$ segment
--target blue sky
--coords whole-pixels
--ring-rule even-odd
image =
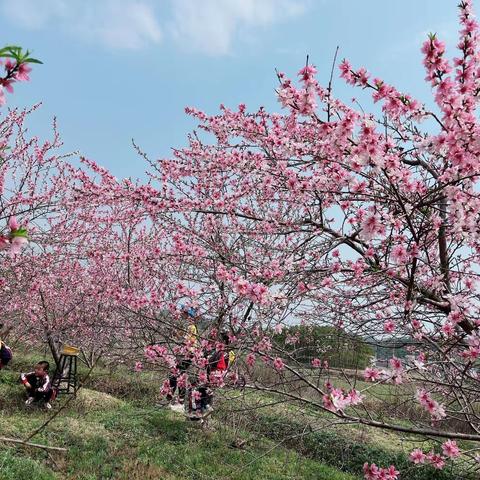
[[[356,66],[364,66],[373,74],[424,100],[431,98],[421,65],[420,45],[428,32],[434,31],[446,40],[453,52],[457,32],[456,2],[452,0],[364,0],[0,0],[0,28],[3,44],[18,44],[33,50],[45,65],[35,66],[30,84],[18,85],[15,95],[9,98],[9,106],[26,106],[41,101],[43,105],[30,122],[31,133],[44,137],[49,135],[52,117],[56,115],[66,151],[76,150],[110,169],[117,176],[143,177],[144,163],[131,148],[131,137],[153,158],[169,156],[170,147],[183,145],[194,124],[184,113],[184,106],[195,106],[209,113],[217,113],[220,102],[233,107],[243,102],[252,110],[262,105],[271,110],[278,110],[274,89],[276,85],[275,67],[293,76],[303,66],[307,54],[319,70],[320,80],[327,82],[336,45],[340,46],[340,58],[346,57]],[[337,79],[334,85],[336,94],[345,100],[362,95]]]

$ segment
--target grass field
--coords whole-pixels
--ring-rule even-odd
[[[122,367],[109,371],[105,366],[95,369],[77,398],[34,441],[39,443],[68,448],[68,454],[47,454],[40,450],[26,449],[3,443],[0,452],[0,480],[18,480],[35,478],[42,479],[210,479],[214,480],[279,479],[352,480],[362,478],[362,465],[367,461],[383,466],[394,464],[402,468],[402,479],[417,480],[444,480],[472,478],[458,475],[458,466],[440,472],[429,467],[416,468],[408,459],[408,453],[417,446],[429,451],[436,442],[359,425],[332,424],[330,414],[284,402],[278,396],[247,389],[243,392],[232,390],[216,395],[215,411],[207,432],[170,410],[155,407],[163,375],[153,372],[134,373]],[[24,438],[50,415],[45,412],[23,406],[22,388],[17,382],[19,372],[30,368],[40,356],[16,351],[15,362],[0,374],[0,436]],[[398,404],[402,396],[396,387],[379,385],[372,398],[379,402],[378,415],[382,403]],[[81,368],[81,376],[86,375],[86,368]],[[57,410],[65,399],[55,404]]]
[[[144,377],[140,383],[134,374],[117,373],[112,376],[101,370],[96,372],[89,387],[81,390],[78,396],[48,427],[32,440],[42,444],[68,448],[68,453],[47,453],[42,450],[20,447],[5,442],[0,450],[0,480],[42,480],[65,479],[77,480],[112,479],[164,479],[168,480],[201,479],[241,480],[260,479],[283,480],[291,479],[334,480],[352,480],[358,477],[346,474],[286,448],[277,445],[271,440],[245,431],[224,426],[205,431],[171,411],[153,406],[158,388],[153,377]],[[35,363],[31,355],[17,355],[10,368],[0,372],[0,436],[24,438],[47,419],[50,414],[37,408],[28,408],[23,405],[22,388],[17,382],[19,372]],[[63,403],[60,399],[55,408]]]

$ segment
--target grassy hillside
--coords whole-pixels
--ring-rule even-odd
[[[263,437],[227,427],[205,431],[169,410],[153,407],[157,385],[152,381],[138,382],[134,375],[116,374],[113,378],[99,370],[92,380],[91,388],[81,390],[78,397],[39,435],[32,440],[38,443],[68,447],[68,454],[48,453],[41,450],[2,444],[0,450],[0,479],[5,480],[42,480],[65,479],[79,480],[110,479],[164,479],[168,480],[203,479],[242,480],[265,479],[280,480],[284,479],[351,480],[358,477],[345,474],[285,448]],[[23,405],[22,389],[17,382],[19,372],[35,362],[29,354],[21,357],[17,354],[11,368],[0,372],[0,435],[9,437],[24,438],[50,415],[37,408],[28,408]]]

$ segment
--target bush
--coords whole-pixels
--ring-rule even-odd
[[[409,460],[405,453],[397,453],[350,439],[331,431],[324,430],[320,431],[305,431],[305,425],[293,420],[265,414],[258,415],[258,411],[250,423],[255,425],[256,432],[276,441],[281,442],[287,447],[294,449],[303,455],[325,464],[356,475],[361,474],[365,462],[376,464],[383,467],[394,465],[400,470],[404,479],[413,480],[443,480],[466,479],[471,478],[454,472],[449,468],[443,471],[436,470],[429,466],[416,467]]]

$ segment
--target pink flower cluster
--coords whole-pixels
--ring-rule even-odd
[[[371,213],[363,217],[361,224],[361,230],[363,238],[368,241],[372,239],[378,235],[383,235],[385,230],[384,224],[378,214]]]
[[[380,79],[375,78],[370,82],[370,76],[366,69],[363,67],[355,71],[347,60],[343,60],[340,66],[340,75],[347,83],[355,86],[359,86],[363,88],[371,88],[374,92],[372,96],[374,101],[383,101],[384,103],[382,110],[394,119],[398,119],[402,116],[411,115],[417,115],[421,112],[422,108],[421,104],[410,96],[399,92],[392,86],[387,84]]]
[[[246,362],[249,367],[253,367],[254,366],[256,361],[256,357],[255,354],[251,353],[249,353],[246,357]]]
[[[382,376],[382,371],[379,370],[375,368],[369,367],[367,367],[364,371],[364,378],[366,381],[370,381],[374,382],[379,380]]]
[[[9,93],[13,93],[13,84],[17,81],[22,82],[29,81],[29,74],[31,70],[27,63],[18,63],[9,59],[7,59],[4,64],[6,72],[6,76],[0,79],[0,106],[5,105],[6,101],[4,89],[8,91]]]
[[[268,287],[262,283],[251,282],[239,275],[236,269],[228,270],[222,266],[217,271],[217,279],[229,282],[233,287],[236,293],[244,297],[251,299],[254,303],[265,304],[269,302],[270,298]]]
[[[446,414],[444,406],[439,403],[431,397],[430,393],[423,389],[417,390],[416,397],[422,407],[429,412],[433,420],[437,421],[445,418]]]
[[[463,351],[462,354],[463,357],[468,360],[473,361],[477,360],[480,356],[480,335],[477,330],[467,337],[468,349]]]
[[[286,107],[305,115],[310,115],[315,112],[317,107],[316,98],[316,94],[322,92],[315,77],[317,70],[313,65],[307,65],[297,73],[304,88],[298,89],[292,84],[291,80],[285,78],[284,73],[279,73],[279,79],[281,83],[281,87],[278,91],[278,97],[282,106]]]
[[[360,392],[354,389],[347,393],[342,389],[334,388],[329,384],[326,385],[328,392],[327,394],[323,395],[323,404],[326,409],[335,412],[344,411],[348,407],[357,405],[362,403],[364,397]]]
[[[278,357],[276,357],[273,361],[273,366],[277,371],[281,371],[284,370],[285,366],[285,365],[282,359]]]
[[[254,283],[250,282],[245,279],[241,278],[236,278],[233,282],[233,286],[236,292],[240,295],[246,297],[250,299],[256,303],[263,304],[267,303],[269,299],[269,295],[268,288],[264,284],[258,283]]]
[[[400,384],[404,382],[406,373],[403,365],[401,360],[395,357],[394,357],[389,360],[390,370],[384,369],[380,370],[373,367],[368,367],[364,370],[363,374],[366,381],[370,381],[374,382],[379,380],[391,382],[395,384]]]
[[[311,362],[312,367],[317,368],[323,368],[328,369],[329,365],[327,360],[324,360],[323,362],[318,358],[314,358]]]
[[[0,250],[5,250],[9,249],[9,253],[12,258],[18,255],[21,251],[28,243],[28,238],[26,229],[20,225],[15,216],[12,216],[9,220],[8,224],[10,231],[9,236],[0,235]]]
[[[430,35],[429,39],[425,41],[422,47],[422,52],[424,55],[424,59],[423,63],[426,68],[427,72],[426,80],[431,82],[432,86],[436,86],[443,76],[451,71],[451,68],[448,62],[444,57],[445,51],[445,43],[437,38],[436,35]]]
[[[175,368],[176,364],[176,360],[174,356],[168,353],[168,351],[166,347],[159,345],[150,345],[145,348],[145,355],[149,360],[154,361],[162,361],[170,368]]]
[[[394,464],[387,468],[383,468],[379,467],[375,464],[371,464],[365,463],[363,467],[364,476],[365,480],[397,480],[400,472],[396,470]]]
[[[432,451],[428,453],[424,453],[423,450],[418,448],[412,451],[409,456],[410,460],[415,464],[428,464],[432,466],[437,469],[443,469],[446,463],[446,459],[454,459],[460,456],[460,451],[455,441],[451,440],[448,440],[442,444],[442,451],[443,455],[441,455]]]

